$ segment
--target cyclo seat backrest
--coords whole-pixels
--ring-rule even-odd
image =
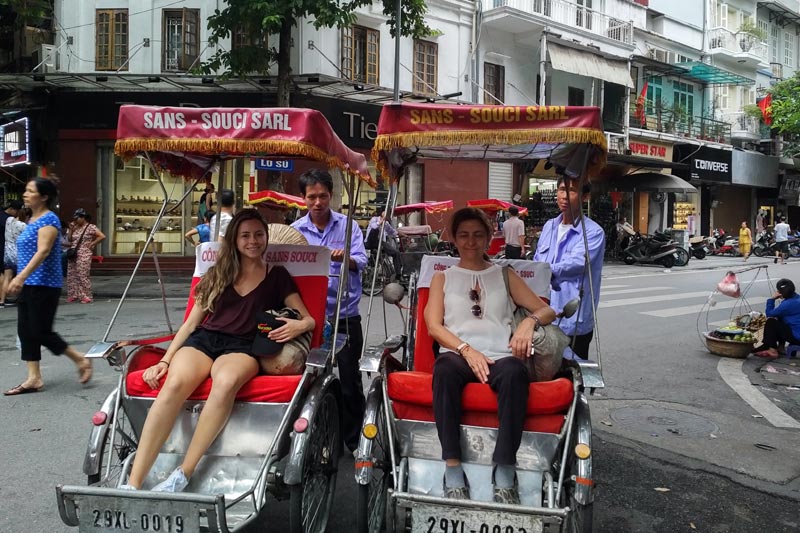
[[[416,325],[413,356],[414,360],[413,370],[389,373],[387,381],[388,394],[392,401],[392,408],[397,419],[428,422],[434,421],[432,405],[432,376],[434,361],[432,342],[424,320],[424,310],[428,300],[430,282],[435,272],[444,270],[458,263],[458,258],[441,256],[423,256],[417,292],[417,305],[414,317]],[[573,400],[573,383],[564,377],[551,381],[530,383],[524,430],[547,433],[558,433],[563,426],[564,416]],[[462,424],[494,428],[498,427],[497,412],[497,397],[487,384],[471,383],[466,385],[462,398]],[[549,295],[551,272],[548,264],[522,260],[496,260],[500,264],[509,264],[536,293],[543,296]]]
[[[310,345],[313,348],[321,345],[324,327],[330,257],[330,250],[326,247],[303,245],[275,244],[267,248],[267,260],[270,266],[284,266],[292,276],[302,299],[309,312],[316,322]],[[273,376],[257,375],[241,388],[236,398],[240,401],[281,403],[288,402],[300,380],[301,375]],[[155,398],[159,390],[153,390],[142,380],[141,376],[145,369],[154,364],[163,356],[164,349],[153,346],[145,346],[135,352],[127,370],[126,383],[126,391],[131,396]],[[194,304],[195,287],[202,277],[215,262],[220,243],[204,243],[197,248],[195,272],[192,281],[185,317],[189,314]],[[206,400],[211,387],[211,379],[209,377],[190,395],[189,400]]]

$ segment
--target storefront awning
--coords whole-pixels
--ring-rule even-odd
[[[626,62],[607,59],[599,55],[549,42],[547,46],[550,56],[551,64],[554,69],[579,75],[599,79],[631,88],[635,87],[632,81]]]
[[[705,85],[755,85],[755,80],[746,77],[720,68],[716,66],[702,62],[696,61],[688,61],[675,64],[678,66],[686,69],[685,78],[691,79]]]
[[[696,188],[686,181],[674,175],[651,172],[630,174],[610,181],[609,185],[623,191],[657,192],[674,193],[684,193],[697,192]]]

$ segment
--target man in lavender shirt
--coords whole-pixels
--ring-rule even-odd
[[[558,179],[557,202],[561,215],[545,223],[539,239],[533,261],[549,262],[552,272],[550,306],[560,312],[568,301],[580,295],[583,290],[579,311],[570,318],[564,318],[558,324],[563,331],[572,338],[571,349],[579,358],[588,359],[589,346],[593,337],[594,319],[590,282],[594,293],[594,307],[598,305],[605,244],[605,233],[597,223],[582,215],[582,203],[589,200],[590,187],[587,182],[579,192],[578,181],[562,177]],[[584,225],[588,244],[588,259],[591,270],[591,277],[586,264],[586,248],[584,238]]]
[[[367,257],[360,228],[354,221],[350,235],[351,247],[348,269],[347,292],[341,301],[339,332],[348,334],[348,342],[337,358],[342,389],[344,422],[343,435],[345,444],[352,452],[357,448],[365,406],[361,376],[358,365],[363,345],[363,336],[359,306],[362,291],[361,272],[367,264]],[[346,215],[330,210],[330,202],[333,190],[333,179],[326,170],[312,169],[302,174],[299,179],[300,190],[308,209],[308,214],[290,225],[302,233],[310,245],[326,246],[331,249],[331,260],[326,313],[329,320],[333,321],[338,298],[339,274],[342,268],[346,236]]]

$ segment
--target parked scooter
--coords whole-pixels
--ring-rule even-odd
[[[739,256],[738,239],[731,236],[726,235],[725,229],[717,228],[709,239],[709,250],[712,255],[728,255]]]
[[[771,257],[776,255],[777,248],[777,244],[774,240],[774,233],[769,230],[763,230],[757,237],[752,247],[751,253],[759,257]],[[790,257],[800,257],[800,239],[796,234],[789,237],[788,252]]]
[[[669,268],[676,266],[676,253],[681,250],[688,255],[686,251],[679,247],[676,242],[657,232],[654,236],[642,235],[638,232],[630,238],[629,246],[624,250],[624,262],[629,265],[636,263],[657,263]]]
[[[704,259],[708,255],[709,251],[708,242],[708,238],[701,236],[693,237],[689,238],[690,250],[690,254],[697,259]]]

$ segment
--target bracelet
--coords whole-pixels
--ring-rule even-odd
[[[532,313],[528,313],[526,317],[530,318],[536,322],[534,329],[534,331],[542,327],[541,321],[540,321],[539,317]]]
[[[463,357],[463,352],[470,346],[467,342],[463,342],[456,347],[456,351],[459,355]]]
[[[160,360],[157,364],[162,363],[166,364],[168,368],[170,366],[169,362],[164,360]]]

